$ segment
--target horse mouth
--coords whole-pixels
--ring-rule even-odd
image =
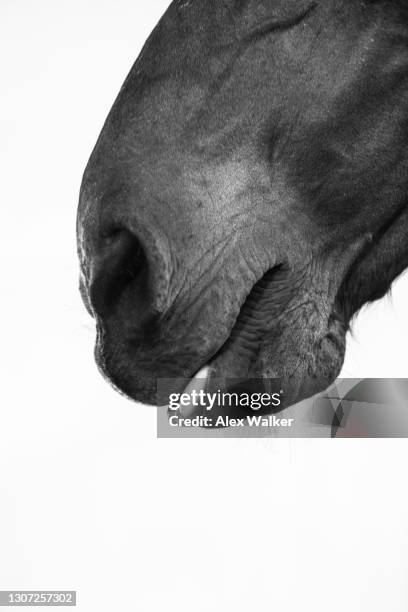
[[[290,270],[284,265],[277,265],[266,272],[254,285],[245,299],[237,315],[227,338],[221,346],[196,372],[189,381],[183,393],[187,395],[193,391],[213,394],[219,392],[231,393],[258,394],[268,390],[271,394],[279,391],[281,387],[289,384],[295,387],[287,394],[287,401],[282,401],[279,408],[261,409],[261,413],[267,414],[281,410],[296,402],[299,392],[298,380],[294,386],[283,374],[275,364],[265,368],[266,360],[262,354],[265,349],[264,337],[266,334],[270,344],[278,342],[285,328],[285,314],[295,296],[290,282],[291,276]],[[335,374],[331,371],[325,378],[326,384],[321,385],[320,391],[329,386],[342,363],[345,349],[345,336],[347,327],[334,304],[333,309],[325,324],[326,328],[324,334],[326,345],[325,350],[337,367]],[[239,417],[246,416],[252,412],[236,404],[224,405],[216,404],[212,409],[213,415]],[[180,416],[187,417],[196,416],[206,411],[205,407],[187,403],[180,412]],[[313,390],[314,380],[305,387]],[[306,396],[314,393],[305,391]],[[316,378],[314,371],[310,378]]]

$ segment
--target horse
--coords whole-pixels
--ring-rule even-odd
[[[400,0],[174,0],[154,30],[116,98],[83,175],[77,221],[82,297],[97,326],[96,361],[102,372],[118,390],[137,401],[155,404],[157,379],[172,379],[180,388],[204,368],[208,380],[279,379],[285,387],[285,407],[327,388],[341,371],[350,323],[364,304],[381,298],[408,265],[408,6]]]

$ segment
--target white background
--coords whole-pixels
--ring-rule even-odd
[[[167,4],[166,0],[37,0],[0,0],[1,111],[1,281],[0,530],[0,589],[77,589],[80,611],[267,611],[362,612],[407,610],[407,514],[406,475],[408,440],[156,440],[154,411],[121,398],[101,379],[93,363],[93,326],[79,299],[74,235],[76,206],[82,171],[111,105],[142,44]],[[355,327],[342,375],[407,377],[408,277],[395,284],[392,301],[388,298],[364,311]]]

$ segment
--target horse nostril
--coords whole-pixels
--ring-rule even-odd
[[[105,243],[100,252],[91,259],[90,266],[90,273],[89,296],[94,312],[101,317],[106,317],[112,314],[119,299],[127,288],[132,284],[141,280],[143,274],[147,268],[147,260],[144,250],[137,237],[128,230],[122,229],[116,231],[105,239]]]

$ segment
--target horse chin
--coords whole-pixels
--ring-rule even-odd
[[[255,392],[262,392],[270,388],[275,392],[283,389],[284,397],[280,405],[281,410],[327,389],[339,374],[344,361],[345,339],[337,337],[334,342],[331,337],[322,342],[318,350],[311,349],[295,363],[289,353],[285,356],[280,353],[276,356],[266,350],[246,369],[239,367],[239,356],[236,360],[233,354],[216,358],[209,364],[205,387],[212,390],[219,389],[229,390],[236,387],[245,390],[249,389]],[[231,365],[230,369],[226,368],[224,363],[228,360]]]

